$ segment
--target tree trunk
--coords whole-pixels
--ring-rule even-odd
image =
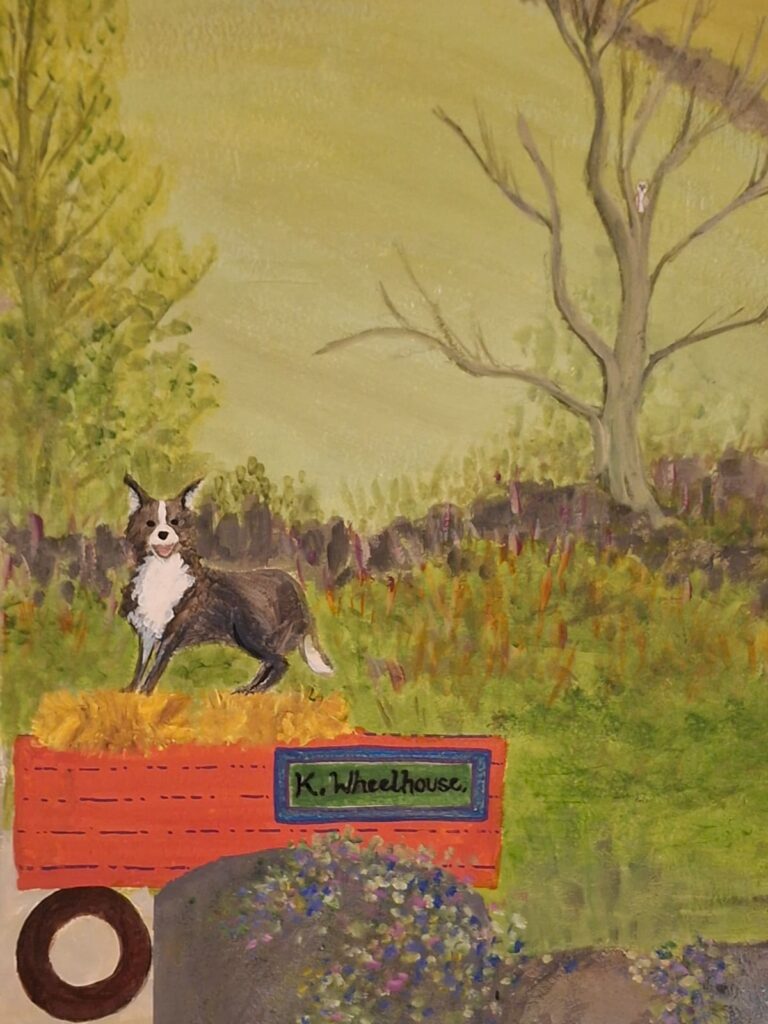
[[[604,400],[600,421],[601,431],[600,446],[595,453],[605,452],[603,476],[611,495],[615,501],[647,516],[654,527],[659,526],[666,518],[651,489],[646,476],[639,438],[638,423],[643,397],[647,359],[647,329],[651,292],[647,268],[649,236],[647,230],[639,230],[638,236],[629,240],[620,257],[622,276],[622,304],[614,349],[615,360],[606,366]]]
[[[610,490],[610,485],[608,477],[608,460],[609,440],[608,433],[601,419],[596,416],[588,422],[592,433],[593,449],[593,477],[605,490]]]
[[[596,459],[601,451],[605,453],[600,479],[607,488],[615,501],[636,511],[647,514],[652,524],[657,527],[666,519],[651,489],[646,476],[638,433],[638,421],[642,395],[641,386],[629,387],[624,383],[608,388],[604,410],[600,420],[600,449],[596,448]]]

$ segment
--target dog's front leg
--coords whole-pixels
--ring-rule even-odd
[[[138,688],[139,692],[146,695],[151,694],[157,685],[171,658],[182,644],[183,634],[180,629],[162,639],[158,646],[154,661],[151,668]]]
[[[135,692],[140,690],[142,677],[151,657],[156,645],[156,639],[150,636],[138,635],[139,646],[137,660],[132,680],[130,684],[124,688],[122,692]]]

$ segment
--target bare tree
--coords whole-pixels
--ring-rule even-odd
[[[414,322],[399,309],[382,286],[383,299],[396,325],[369,329],[328,343],[319,352],[331,352],[365,339],[409,337],[439,351],[464,372],[477,377],[507,378],[532,384],[589,425],[593,439],[595,475],[619,503],[647,514],[655,524],[664,518],[646,477],[638,434],[638,419],[646,387],[655,367],[679,351],[768,321],[768,306],[747,314],[741,308],[719,319],[710,314],[679,337],[651,350],[648,335],[649,316],[658,280],[693,243],[711,233],[738,210],[768,195],[768,149],[763,145],[749,177],[726,205],[710,214],[662,254],[653,256],[651,242],[661,194],[669,177],[687,163],[703,142],[731,124],[743,122],[759,101],[768,77],[754,77],[760,30],[742,60],[737,52],[728,66],[721,66],[717,99],[713,100],[710,79],[705,88],[687,73],[693,37],[709,11],[700,1],[687,19],[677,48],[668,47],[667,65],[653,69],[646,83],[637,72],[638,57],[630,52],[633,18],[655,0],[543,0],[570,56],[582,71],[592,104],[591,130],[583,174],[589,198],[600,219],[621,284],[615,328],[609,333],[598,330],[570,292],[563,242],[563,210],[552,170],[543,157],[527,121],[521,114],[517,122],[518,138],[540,181],[543,203],[525,195],[481,113],[474,135],[441,109],[434,111],[506,201],[545,231],[549,244],[549,282],[554,303],[571,335],[583,346],[601,376],[602,396],[598,404],[583,401],[548,376],[499,361],[490,351],[480,330],[469,340],[458,335],[406,262],[406,270],[431,319],[428,328]],[[664,101],[678,85],[684,99],[673,139],[645,179],[638,181],[635,168],[639,149]],[[608,104],[610,86],[616,85],[620,102]]]

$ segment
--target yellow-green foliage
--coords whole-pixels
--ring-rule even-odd
[[[439,460],[431,472],[412,475],[403,474],[385,483],[375,480],[369,486],[344,484],[341,488],[342,511],[361,531],[382,528],[396,517],[419,518],[433,505],[446,501],[467,509],[477,498],[505,494],[510,481],[516,479],[551,480],[560,485],[587,478],[591,464],[591,442],[586,426],[553,403],[516,405],[510,412],[510,426],[506,432],[486,438],[480,443],[469,445],[462,456],[452,455]]]
[[[520,554],[489,544],[466,545],[456,572],[432,563],[391,581],[361,579],[316,606],[321,636],[337,662],[339,684],[350,699],[355,722],[368,728],[423,732],[502,732],[509,740],[502,885],[527,894],[533,946],[655,941],[663,934],[687,940],[698,934],[757,939],[765,931],[758,902],[765,895],[768,764],[764,754],[768,715],[764,689],[768,666],[768,627],[750,614],[748,591],[727,583],[716,593],[705,593],[705,579],[696,576],[669,588],[632,555],[598,554],[585,546],[528,544]]]
[[[331,649],[342,649],[345,664],[355,663],[355,675],[364,674],[394,716],[412,686],[422,683],[450,700],[457,698],[477,709],[490,683],[503,680],[507,697],[498,703],[500,712],[523,699],[550,707],[573,688],[584,695],[601,698],[631,690],[659,700],[693,699],[743,693],[751,676],[764,672],[767,662],[766,628],[752,619],[740,595],[726,585],[716,598],[702,596],[698,577],[671,588],[633,556],[610,551],[600,554],[567,540],[551,548],[531,542],[520,554],[490,543],[466,547],[460,556],[464,567],[456,571],[430,563],[398,579],[359,578],[341,592],[328,594],[319,612],[323,632]]]
[[[287,475],[283,477],[280,487],[267,476],[265,465],[252,455],[244,465],[237,465],[233,471],[218,473],[205,488],[206,495],[212,499],[219,514],[239,514],[250,501],[266,506],[289,526],[298,525],[314,520],[322,520],[323,514],[318,502],[315,486],[308,482],[305,471],[299,471],[296,479]]]
[[[196,702],[190,695],[158,692],[148,696],[110,691],[83,693],[61,690],[44,694],[32,722],[31,732],[40,743],[53,749],[92,752],[148,751],[177,743],[271,745],[278,742],[300,744],[319,738],[332,738],[352,731],[347,722],[348,706],[340,695],[311,699],[300,692],[272,693],[248,696],[210,692]]]
[[[210,244],[188,252],[178,232],[162,225],[164,177],[147,152],[129,142],[121,128],[116,80],[127,18],[125,0],[9,0],[0,11],[0,136],[6,141],[0,164],[0,379],[0,483],[7,507],[15,515],[38,512],[53,532],[65,530],[74,513],[81,524],[94,524],[116,514],[115,500],[127,462],[148,486],[172,468],[180,480],[199,467],[190,448],[190,428],[213,403],[214,377],[200,370],[187,345],[171,340],[191,332],[190,324],[169,315],[177,302],[189,294],[213,260]]]

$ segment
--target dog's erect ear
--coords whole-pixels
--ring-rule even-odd
[[[176,499],[180,502],[182,507],[186,510],[190,508],[192,502],[203,482],[204,478],[201,478],[184,487]]]
[[[134,513],[143,505],[148,503],[152,500],[148,493],[129,475],[125,473],[124,482],[129,489],[129,508],[130,514]]]

